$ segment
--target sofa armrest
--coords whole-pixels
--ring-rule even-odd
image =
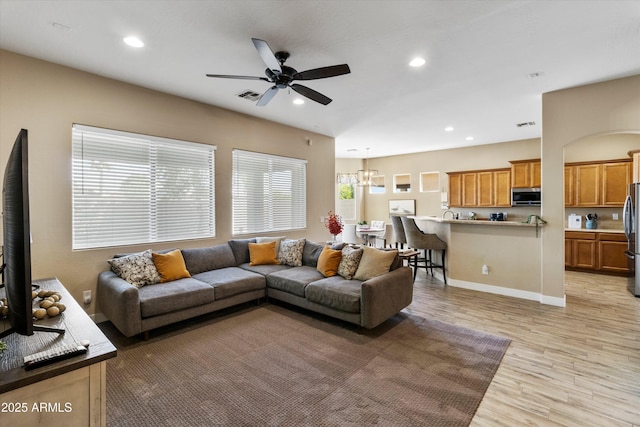
[[[141,315],[138,288],[132,285],[119,277],[111,271],[104,271],[99,274],[97,285],[97,301],[103,314],[127,337],[133,336],[142,332],[141,321]]]
[[[366,281],[362,283],[361,292],[361,326],[369,329],[374,328],[394,315],[412,303],[413,289],[413,276],[411,268],[407,267],[401,267],[394,270]]]

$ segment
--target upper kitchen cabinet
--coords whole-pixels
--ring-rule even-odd
[[[580,207],[622,207],[626,196],[627,188],[632,178],[632,162],[628,160],[621,160],[617,161],[609,161],[565,164],[565,205]]]
[[[448,172],[449,180],[449,205],[452,207],[507,207],[511,206],[510,193],[510,169],[495,169],[493,170],[470,171],[458,172]]]
[[[530,160],[526,160],[510,161],[511,165],[511,188],[524,188],[541,187],[541,159],[532,159]]]

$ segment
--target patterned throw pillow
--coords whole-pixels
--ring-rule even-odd
[[[305,239],[301,239],[297,240],[283,240],[280,244],[278,256],[278,260],[280,264],[296,267],[302,266],[302,262],[303,252],[305,244]]]
[[[151,284],[156,284],[160,282],[161,278],[152,259],[152,252],[150,249],[143,252],[133,254],[118,258],[109,259],[108,261],[111,266],[112,271],[129,283],[138,288]]]
[[[342,256],[340,264],[338,268],[338,274],[348,280],[352,279],[356,272],[363,254],[364,250],[358,247],[345,246],[342,250]]]

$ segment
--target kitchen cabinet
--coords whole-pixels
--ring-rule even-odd
[[[624,253],[627,249],[627,245],[626,236],[622,233],[593,232],[575,231],[565,231],[565,267],[570,270],[577,270],[625,275],[629,275],[631,273],[627,259]]]
[[[633,150],[628,153],[629,155],[632,159],[632,181],[633,183],[640,182],[640,150]]]
[[[510,178],[511,168],[475,171],[453,172],[448,172],[449,180],[449,203],[451,207],[509,207],[511,204],[511,197]]]
[[[462,207],[473,207],[477,206],[477,173],[473,172],[474,173],[462,173]]]
[[[462,174],[458,173],[452,173],[448,175],[449,181],[449,192],[448,196],[449,200],[449,205],[453,207],[458,207],[462,206]]]
[[[623,207],[628,185],[632,182],[632,161],[626,160],[595,162],[573,163],[565,165],[565,206],[586,207]]]
[[[564,166],[564,200],[565,206],[575,206],[576,201],[574,183],[575,183],[574,174],[574,166]]]
[[[623,206],[627,193],[628,186],[631,182],[632,170],[632,163],[625,160],[625,162],[606,163],[602,164],[602,194],[601,199],[602,205],[615,207],[619,206]]]
[[[510,161],[511,165],[511,188],[524,188],[541,187],[541,159],[532,159],[528,160]]]
[[[581,269],[596,270],[597,268],[597,251],[596,232],[565,232],[565,266]]]
[[[605,272],[626,274],[630,273],[628,258],[624,255],[628,247],[628,243],[624,234],[616,233],[602,233],[599,233],[598,250],[598,269]]]

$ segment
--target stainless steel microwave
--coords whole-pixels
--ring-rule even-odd
[[[512,188],[511,193],[511,206],[541,206],[541,188]]]

